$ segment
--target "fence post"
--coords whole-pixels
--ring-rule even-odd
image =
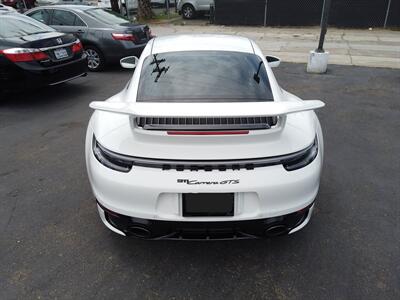
[[[388,27],[387,26],[387,22],[390,10],[391,4],[391,0],[389,0],[388,3],[386,14],[384,24],[384,28]]]
[[[267,6],[268,0],[265,0],[265,4],[264,15],[264,27],[266,27],[267,17]]]
[[[167,17],[169,18],[169,11],[170,13],[169,9],[170,9],[169,3],[170,5],[169,0],[166,0],[164,4],[165,4]]]
[[[130,17],[129,8],[128,1],[130,0],[125,0],[126,13],[127,15],[128,20],[132,21],[131,20]],[[138,4],[138,9],[139,7],[139,2]]]

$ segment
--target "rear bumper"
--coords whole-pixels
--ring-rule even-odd
[[[97,205],[100,217],[104,224],[111,230],[123,236],[132,236],[144,239],[160,240],[164,239],[173,240],[216,240],[245,239],[271,237],[291,234],[303,228],[310,220],[314,206],[313,203],[300,210],[290,214],[269,218],[253,220],[237,221],[209,222],[199,222],[165,221],[135,218],[116,213],[106,208],[98,203]]]
[[[26,63],[23,63],[8,65],[7,68],[0,78],[3,86],[7,87],[7,89],[12,90],[23,88],[30,88],[46,86],[59,84],[76,78],[82,76],[86,75],[87,69],[87,62],[86,57],[84,54],[81,58],[64,64],[46,68],[39,66],[33,66]]]
[[[314,161],[305,167],[289,172],[281,165],[256,168],[252,170],[200,171],[192,171],[188,170],[180,171],[135,166],[127,173],[115,171],[101,164],[94,156],[90,136],[86,145],[86,160],[89,179],[94,195],[100,204],[110,210],[119,214],[131,217],[164,221],[180,221],[184,222],[199,221],[203,222],[226,221],[238,221],[264,219],[289,214],[302,209],[313,203],[318,192],[320,176],[322,165],[322,154],[318,153]],[[182,193],[234,193],[234,216],[228,217],[184,217],[182,211]]]

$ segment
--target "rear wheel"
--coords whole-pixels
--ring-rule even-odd
[[[193,19],[195,16],[196,12],[194,8],[191,4],[185,4],[182,8],[182,15],[184,19]]]
[[[103,55],[99,49],[93,46],[88,46],[86,47],[85,48],[85,52],[87,56],[87,60],[88,66],[89,71],[94,71],[92,72],[101,71],[104,67],[105,61]]]

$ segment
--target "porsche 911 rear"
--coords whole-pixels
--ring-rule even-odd
[[[305,226],[310,219],[318,189],[323,158],[323,139],[319,122],[313,110],[322,107],[323,103],[317,100],[304,101],[281,89],[277,83],[266,58],[252,41],[238,37],[206,35],[192,35],[153,39],[145,49],[130,82],[123,91],[104,102],[92,102],[90,106],[96,110],[89,123],[86,140],[86,157],[88,173],[100,216],[105,225],[116,233],[151,239],[223,239],[264,237],[293,233]]]

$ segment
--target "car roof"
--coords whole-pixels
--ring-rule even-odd
[[[160,53],[182,51],[232,51],[250,53],[255,53],[251,41],[247,38],[238,36],[230,35],[204,34],[191,34],[189,35],[174,35],[155,38],[152,48],[152,54]]]

